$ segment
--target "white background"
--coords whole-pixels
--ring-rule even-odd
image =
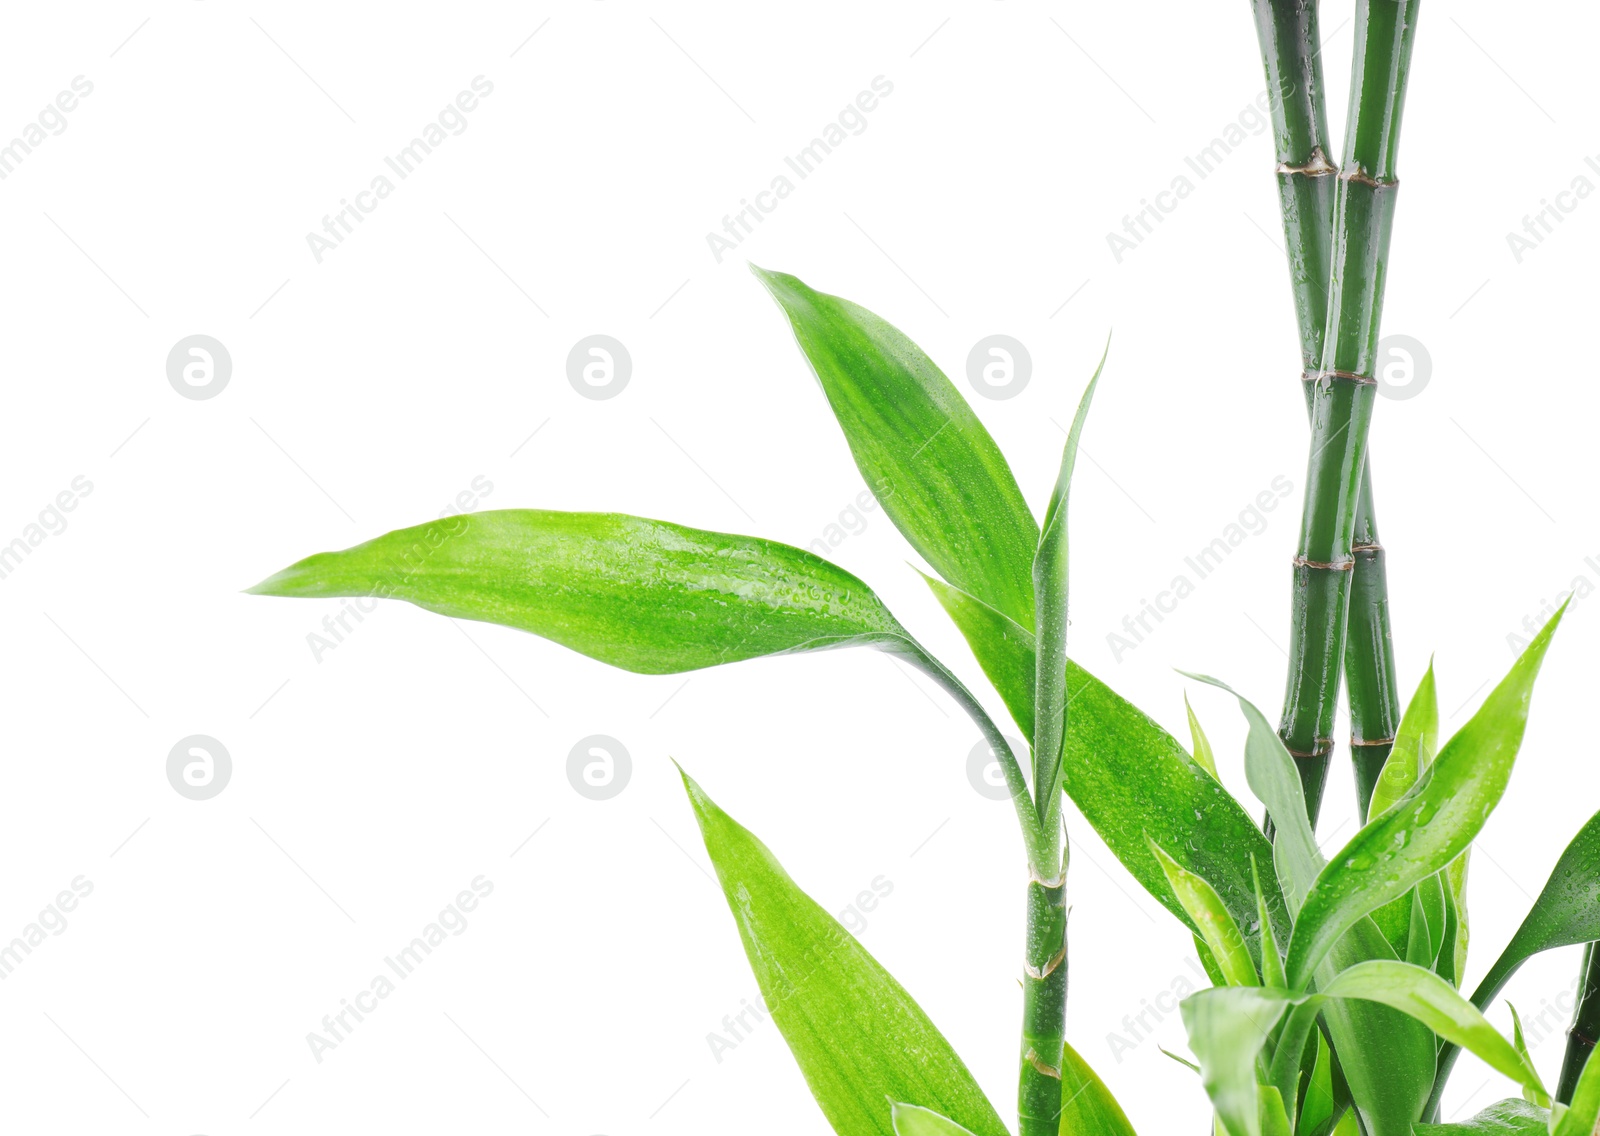
[[[1073,495],[1073,654],[1182,737],[1182,667],[1220,674],[1275,713],[1306,437],[1268,134],[1254,133],[1203,181],[1184,164],[1244,113],[1264,85],[1246,5],[1092,5],[239,6],[192,2],[7,11],[0,138],[12,137],[81,74],[94,89],[0,184],[6,334],[0,544],[18,536],[80,474],[94,489],[0,586],[7,734],[0,811],[0,940],[19,934],[79,874],[94,892],[0,984],[0,1107],[8,1130],[36,1132],[822,1133],[825,1125],[770,1023],[715,1061],[705,1037],[757,993],[669,760],[675,756],[832,911],[882,875],[894,885],[861,938],[924,1004],[1008,1119],[1013,1112],[1024,869],[1010,808],[975,793],[965,769],[977,733],[930,685],[870,651],[770,660],[681,677],[628,676],[528,636],[388,603],[318,662],[306,639],[338,605],[254,598],[239,591],[294,559],[434,517],[480,474],[494,486],[476,505],[616,510],[809,544],[863,489],[840,434],[775,307],[742,266],[747,257],[868,305],[912,335],[966,391],[965,357],[978,338],[1004,332],[1028,346],[1034,377],[1012,401],[972,400],[1042,510],[1071,411],[1109,332],[1116,332]],[[1380,402],[1371,437],[1405,692],[1436,651],[1447,727],[1457,727],[1513,657],[1506,638],[1580,576],[1600,585],[1592,482],[1594,246],[1600,201],[1587,199],[1519,265],[1505,235],[1586,169],[1600,137],[1590,78],[1595,12],[1463,2],[1424,11],[1415,58],[1384,327],[1426,344],[1433,374],[1418,398]],[[1145,1041],[1115,1057],[1107,1035],[1191,969],[1189,940],[1073,813],[1070,1039],[1104,1074],[1142,1132],[1199,1131],[1206,1109],[1198,1080]],[[1592,716],[1598,605],[1577,603],[1549,656],[1516,779],[1473,860],[1473,982],[1505,942],[1571,833],[1600,805]],[[880,510],[832,553],[977,689],[983,678],[906,560],[915,558]],[[305,1038],[479,874],[495,886],[468,923],[319,1064]],[[1295,492],[1156,632],[1118,662],[1105,639],[1281,474]],[[894,92],[735,252],[717,263],[705,239],[880,74]],[[305,239],[480,74],[494,93],[321,264]],[[568,750],[592,733],[618,738],[633,757],[632,781],[611,801],[585,800],[567,782]],[[620,397],[591,401],[566,381],[568,349],[596,331],[626,344],[634,373]],[[224,742],[235,766],[222,794],[196,803],[168,785],[167,751],[197,732]],[[233,376],[215,399],[180,398],[164,373],[170,347],[197,332],[227,345]],[[1194,192],[1119,264],[1105,235],[1184,173]],[[1575,949],[1530,964],[1510,992],[1529,1018],[1573,981]],[[1352,5],[1324,8],[1335,137],[1342,132]],[[1241,794],[1240,716],[1220,694],[1190,691]],[[1334,847],[1349,835],[1353,795],[1341,756],[1322,828]],[[1467,1059],[1448,1113],[1508,1094]],[[1182,1051],[1182,1025],[1168,1015],[1158,1042]],[[1553,1078],[1562,1039],[1533,1051]]]

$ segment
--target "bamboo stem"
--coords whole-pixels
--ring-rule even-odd
[[[1062,1096],[1061,1073],[1068,972],[1066,934],[1065,867],[1052,879],[1031,878],[1028,887],[1028,919],[1023,982],[1024,1001],[1018,1107],[1020,1136],[1058,1136]]]
[[[1418,0],[1360,0],[1357,11],[1356,43],[1345,159],[1337,178],[1329,254],[1329,284],[1319,367],[1309,376],[1307,393],[1312,426],[1300,539],[1293,569],[1290,663],[1280,734],[1300,769],[1310,815],[1317,816],[1333,744],[1331,736],[1346,640],[1346,622],[1356,561],[1354,544],[1375,388],[1374,361],[1397,186],[1394,169]]]
[[[1562,1104],[1570,1104],[1578,1081],[1600,1038],[1600,951],[1595,943],[1586,944],[1580,975],[1579,1000],[1568,1035],[1568,1041],[1555,1099]]]
[[[1315,0],[1254,0],[1254,12],[1271,102],[1280,201],[1305,378],[1314,373],[1322,357],[1337,167],[1331,161],[1317,12]],[[1388,756],[1399,714],[1389,623],[1384,553],[1377,539],[1369,464],[1364,468],[1353,549],[1355,555],[1345,651],[1345,668],[1352,720],[1351,748],[1361,814],[1365,817],[1375,780]],[[1311,411],[1311,387],[1305,384],[1307,411]]]

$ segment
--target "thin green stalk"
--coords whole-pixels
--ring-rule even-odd
[[[1312,408],[1312,385],[1322,359],[1338,166],[1331,163],[1316,0],[1252,0],[1271,103],[1281,211],[1302,353],[1302,371],[1308,414]],[[1364,464],[1353,546],[1355,561],[1351,585],[1344,660],[1352,723],[1351,749],[1361,814],[1365,816],[1374,784],[1391,750],[1399,713],[1390,630],[1384,552],[1378,540],[1372,497],[1370,464]]]
[[[1027,935],[1023,983],[1024,1001],[1018,1107],[1020,1136],[1057,1136],[1062,1102],[1062,1064],[1068,969],[1067,962],[1065,887],[1065,863],[1063,859],[1059,873],[1044,879],[1035,874],[1028,884]]]
[[[1595,943],[1586,944],[1580,975],[1579,999],[1568,1035],[1568,1041],[1555,1099],[1564,1104],[1570,1104],[1578,1081],[1600,1038],[1600,951]]]
[[[1293,570],[1290,663],[1280,734],[1299,766],[1310,816],[1317,817],[1333,744],[1331,736],[1346,639],[1346,622],[1355,565],[1354,543],[1375,387],[1374,361],[1397,186],[1394,168],[1418,0],[1360,0],[1357,11],[1356,40],[1346,152],[1337,183],[1331,231],[1329,288],[1320,364],[1307,383],[1312,429],[1300,539]]]

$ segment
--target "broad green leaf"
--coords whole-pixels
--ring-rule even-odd
[[[936,1112],[923,1108],[894,1101],[891,1110],[891,1118],[895,1136],[973,1136],[968,1130]]]
[[[250,589],[255,594],[316,598],[371,595],[402,599],[446,616],[501,624],[539,635],[618,668],[648,674],[675,673],[773,654],[867,644],[909,654],[910,637],[867,586],[855,576],[807,551],[757,538],[725,534],[619,514],[498,510],[463,515],[389,533],[346,550],[309,556]]]
[[[1185,693],[1184,700],[1185,708],[1193,744],[1193,757],[1207,772],[1220,781],[1211,744],[1204,732]]]
[[[1274,1086],[1257,1085],[1259,1116],[1263,1136],[1293,1136],[1293,1129],[1286,1111],[1283,1097]]]
[[[1364,1119],[1367,1136],[1409,1136],[1410,1122],[1420,1114],[1434,1081],[1437,1040],[1427,1026],[1399,1010],[1372,1000],[1340,999],[1324,1003],[1323,1018],[1351,1100]],[[1372,960],[1397,961],[1389,944],[1370,918],[1359,921],[1333,948],[1317,971],[1318,986],[1325,987],[1347,968]]]
[[[1362,1136],[1355,1110],[1351,1109],[1345,1112],[1334,1129],[1333,1136]]]
[[[1288,1004],[1284,992],[1273,992],[1260,987],[1225,987],[1202,990],[1179,1003],[1191,1050],[1197,1056],[1202,1072],[1202,1081],[1216,1113],[1232,1136],[1262,1136],[1257,1085],[1257,1057]]]
[[[1272,927],[1270,914],[1261,885],[1257,862],[1251,857],[1252,880],[1257,902],[1257,929],[1260,936],[1261,976],[1264,985],[1275,988],[1286,988],[1287,984],[1281,956]]]
[[[982,669],[1003,700],[1014,721],[1030,741],[1034,737],[1035,659],[1033,630],[1020,625],[999,611],[973,596],[936,578],[922,574],[930,589],[966,639]]]
[[[1273,850],[1249,814],[1220,784],[1194,762],[1182,744],[1104,684],[1069,659],[1067,669],[1070,705],[1063,768],[1063,789],[1115,855],[1148,892],[1195,931],[1146,841],[1147,836],[1167,850],[1178,862],[1210,883],[1241,927],[1254,925],[1256,908],[1251,872],[1251,856],[1266,864]],[[1276,880],[1262,880],[1275,925],[1287,939],[1288,917]],[[1251,933],[1253,953],[1258,937]]]
[[[1542,1104],[1550,1100],[1536,1069],[1517,1052],[1516,1047],[1491,1026],[1478,1009],[1434,973],[1406,963],[1376,960],[1350,967],[1321,988],[1327,998],[1354,998],[1379,1002],[1415,1018],[1441,1037],[1474,1053],[1493,1068],[1533,1091]]]
[[[1306,893],[1324,863],[1306,813],[1303,785],[1292,758],[1260,710],[1224,683],[1210,676],[1180,672],[1234,695],[1248,723],[1245,760],[1248,785],[1265,806],[1277,831],[1273,845],[1275,870],[1290,912],[1297,912]]]
[[[1473,1002],[1481,1007],[1487,1006],[1526,959],[1545,950],[1600,940],[1600,811],[1589,819],[1565,849],[1536,901],[1509,943],[1473,995]]]
[[[1161,864],[1175,895],[1198,929],[1230,986],[1254,986],[1260,984],[1255,966],[1238,925],[1213,888],[1201,877],[1183,867],[1152,840],[1151,848]]]
[[[1059,1127],[1060,1136],[1136,1136],[1133,1128],[1118,1102],[1087,1062],[1068,1044],[1063,1044],[1062,1091],[1063,1105]]]
[[[1600,1126],[1600,1062],[1592,1052],[1574,1088],[1572,1101],[1555,1127],[1553,1136],[1591,1136]]]
[[[1006,1129],[959,1057],[912,998],[833,917],[800,890],[765,845],[713,803],[687,774],[684,783],[764,1001],[834,1132],[842,1136],[894,1136],[888,1101],[916,1101],[979,1136],[1006,1136]]]
[[[1291,986],[1299,989],[1337,939],[1361,917],[1404,894],[1423,879],[1444,868],[1467,848],[1504,792],[1525,728],[1534,679],[1565,606],[1542,629],[1474,716],[1445,746],[1415,786],[1392,809],[1365,825],[1321,872],[1299,911],[1285,964]]]
[[[1510,1098],[1492,1105],[1467,1121],[1447,1124],[1432,1124],[1416,1123],[1413,1128],[1417,1136],[1548,1136],[1549,1113],[1520,1099]]]
[[[1436,683],[1431,660],[1429,666],[1411,700],[1396,731],[1394,744],[1374,788],[1368,816],[1372,820],[1382,815],[1410,791],[1420,775],[1436,754],[1439,723]]]
[[[1031,570],[1040,531],[998,446],[954,385],[913,341],[875,314],[847,300],[815,291],[793,276],[752,267],[789,320],[800,347],[818,378],[863,477],[907,540],[946,581],[999,610],[1024,627],[1035,626]]]
[[[1045,514],[1039,544],[1032,563],[1035,618],[1036,661],[1034,759],[1038,812],[1049,826],[1060,803],[1057,792],[1066,719],[1068,714],[1067,647],[1069,580],[1068,504],[1071,481],[1081,434],[1105,360],[1104,353],[1083,394],[1066,440],[1056,481]]]

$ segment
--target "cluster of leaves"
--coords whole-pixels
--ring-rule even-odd
[[[1519,1036],[1507,1043],[1479,1012],[1527,956],[1550,947],[1600,938],[1600,814],[1577,839],[1475,1005],[1456,992],[1467,945],[1464,886],[1467,847],[1502,794],[1524,729],[1529,693],[1558,614],[1468,724],[1439,752],[1431,672],[1410,706],[1367,825],[1329,862],[1317,850],[1292,759],[1248,701],[1247,780],[1278,829],[1274,843],[1220,782],[1197,722],[1194,753],[1065,655],[1067,489],[1093,381],[1077,413],[1042,528],[1034,519],[999,448],[952,383],[910,339],[871,312],[785,275],[756,270],[787,316],[840,422],[857,465],[897,527],[938,575],[927,580],[1033,749],[1027,771],[970,690],[914,639],[862,580],[809,552],[776,542],[616,514],[503,509],[397,531],[350,549],[307,557],[256,586],[257,594],[305,597],[392,595],[441,614],[517,627],[628,671],[673,673],[763,656],[859,645],[888,651],[928,673],[975,719],[1008,776],[1033,873],[1059,872],[1059,806],[1065,792],[1131,874],[1191,930],[1216,987],[1188,998],[1182,1012],[1218,1122],[1233,1136],[1323,1135],[1360,1114],[1369,1136],[1408,1136],[1453,1056],[1436,1038],[1470,1050],[1523,1084],[1528,1101],[1509,1102],[1479,1127],[1417,1125],[1417,1132],[1526,1131],[1524,1120],[1563,1136],[1590,1135],[1600,1106],[1600,1071],[1592,1064],[1569,1111],[1551,1104]],[[684,775],[685,787],[764,998],[829,1122],[841,1136],[1003,1136],[1006,1128],[953,1049],[905,990],[785,873],[773,854]],[[1062,1136],[1132,1136],[1123,1111],[1088,1064],[1067,1045],[1061,1059]]]

